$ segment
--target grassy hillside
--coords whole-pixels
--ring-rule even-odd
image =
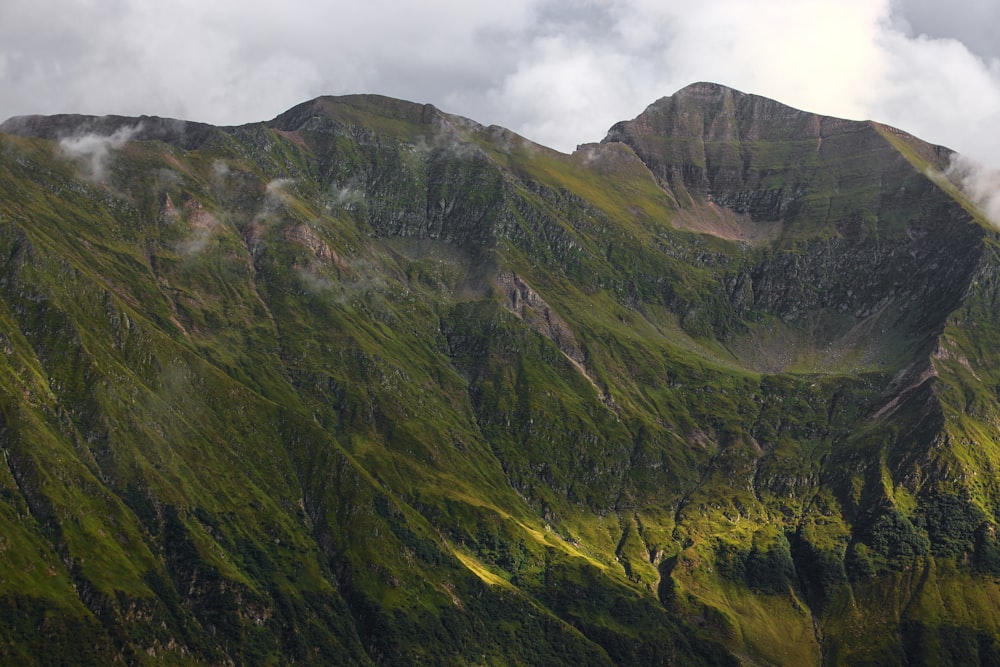
[[[879,125],[823,118],[701,83],[662,100],[597,143],[564,155],[436,109],[375,96],[319,98],[265,123],[221,129],[158,119],[54,117],[11,120],[0,128],[0,465],[0,659],[21,664],[879,664],[990,662],[1000,656],[996,474],[998,237],[935,172],[946,166],[948,152]]]

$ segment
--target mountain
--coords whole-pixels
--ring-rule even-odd
[[[953,153],[881,124],[825,118],[711,83],[686,87],[569,155],[428,106],[369,95],[317,98],[266,122],[224,128],[151,117],[22,116],[0,124],[0,658],[4,664],[355,664],[359,665],[970,664],[1000,662],[1000,447],[1000,235],[945,176]]]

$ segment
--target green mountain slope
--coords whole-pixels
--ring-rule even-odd
[[[0,661],[24,664],[847,664],[974,663],[1000,660],[999,424],[998,236],[942,175],[951,153],[886,126],[820,117],[712,84],[694,84],[611,129],[606,139],[564,156],[512,134],[420,105],[375,96],[319,97],[265,123],[225,128],[155,118],[25,117],[0,126],[0,553]]]

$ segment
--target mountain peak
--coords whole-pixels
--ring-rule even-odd
[[[676,92],[673,96],[703,96],[707,97],[729,95],[737,95],[746,96],[746,93],[736,89],[719,83],[704,81],[689,84],[683,87]]]
[[[321,96],[302,103],[277,116],[270,124],[281,129],[294,129],[311,118],[323,117],[355,122],[370,121],[377,118],[399,121],[416,125],[424,125],[430,123],[442,113],[431,104],[422,104],[374,94],[354,94],[339,96]]]
[[[754,223],[782,223],[788,232],[790,223],[800,233],[811,233],[849,223],[881,207],[864,188],[871,177],[900,188],[923,187],[925,166],[943,170],[950,152],[876,123],[835,118],[799,110],[768,98],[744,93],[718,84],[699,81],[651,104],[636,118],[613,125],[603,142],[621,142],[630,146],[651,171],[661,186],[681,202],[718,204]],[[872,171],[863,180],[854,176],[864,171]],[[919,155],[919,165],[910,160]]]
[[[686,86],[674,94],[655,101],[633,120],[619,122],[611,128],[605,141],[619,141],[626,137],[640,135],[700,137],[707,141],[735,141],[760,139],[781,140],[803,136],[816,137],[820,135],[823,122],[839,124],[856,122],[837,119],[830,119],[794,108],[768,98],[749,94],[719,84],[700,82]]]

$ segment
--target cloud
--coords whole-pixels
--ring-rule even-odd
[[[294,183],[294,179],[288,178],[280,178],[269,181],[265,186],[265,191],[269,197],[272,197],[276,199],[280,202],[286,188],[290,185]]]
[[[957,40],[922,36],[914,38],[888,28],[880,36],[882,66],[880,76],[873,82],[879,92],[868,104],[871,116],[902,128],[928,141],[946,145],[981,161],[1000,166],[1000,139],[995,130],[1000,119],[1000,63],[982,59]]]
[[[442,101],[449,86],[471,87],[502,58],[503,50],[480,48],[498,42],[489,35],[519,32],[529,21],[533,0],[509,0],[500,8],[453,0],[405,3],[388,0],[345,0],[335,3],[293,0],[283,3],[231,0],[154,2],[150,0],[110,0],[101,3],[70,0],[6,0],[0,4],[0,75],[0,115],[71,112],[166,115],[221,124],[247,122],[269,118],[297,103],[320,94],[375,92],[427,101]]]
[[[223,181],[230,174],[230,166],[223,160],[217,159],[212,162],[211,171],[213,178],[217,181]]]
[[[497,124],[512,126],[519,133],[537,142],[565,151],[571,151],[579,143],[599,140],[613,123],[622,119],[625,103],[629,106],[628,116],[632,116],[654,99],[639,100],[638,89],[627,65],[628,57],[608,48],[585,49],[571,37],[557,35],[540,38],[533,43],[520,66],[487,96],[495,109],[511,109]]]
[[[330,303],[345,304],[356,298],[384,290],[386,286],[383,277],[383,267],[378,267],[369,260],[360,258],[343,264],[336,280],[328,275],[320,263],[312,263],[307,266],[295,266],[295,275],[302,287],[312,294],[328,299]]]
[[[637,115],[647,104],[692,82],[706,80],[773,97],[792,105],[838,115],[855,116],[864,114],[867,87],[879,67],[875,37],[887,5],[877,2],[775,0],[753,4],[738,0],[709,0],[696,4],[647,0],[618,1],[608,7],[606,29],[597,33],[575,21],[551,21],[522,48],[518,66],[491,93],[490,104],[499,109],[515,109],[514,123],[526,136],[568,151],[577,143],[599,140],[614,122]]]
[[[911,36],[925,35],[934,38],[949,38],[962,41],[969,50],[986,60],[1000,57],[1000,43],[996,38],[996,28],[1000,23],[1000,5],[993,0],[964,0],[959,3],[943,3],[938,0],[896,0],[894,4],[894,17],[899,28]]]
[[[959,0],[945,4],[922,0],[708,0],[509,0],[503,3],[473,3],[451,0],[408,3],[391,0],[291,1],[283,3],[183,0],[167,3],[144,0],[6,0],[0,4],[0,117],[31,113],[153,114],[228,125],[270,118],[303,100],[322,94],[373,92],[433,104],[488,125],[502,125],[541,143],[567,151],[582,143],[600,140],[612,123],[636,116],[649,103],[693,81],[712,80],[822,114],[880,120],[1000,166],[1000,139],[990,139],[1000,116],[1000,46],[984,27],[995,25],[1000,13],[988,0]]]
[[[947,178],[957,185],[982,212],[993,225],[1000,230],[1000,171],[988,167],[966,156],[957,153],[952,155],[950,164],[945,174]]]
[[[120,128],[108,137],[95,134],[88,134],[65,138],[59,141],[60,150],[69,157],[83,160],[88,169],[88,174],[94,181],[101,182],[105,180],[107,163],[111,151],[121,149],[141,128],[141,124]]]
[[[269,181],[265,186],[265,198],[262,210],[259,215],[268,216],[272,215],[284,207],[287,199],[291,196],[286,191],[288,187],[295,183],[294,179],[288,178],[279,178]]]
[[[338,286],[334,282],[314,266],[304,267],[298,266],[295,270],[295,274],[304,288],[311,293],[319,295],[335,290]]]
[[[356,180],[352,179],[347,184],[340,186],[333,184],[330,191],[331,196],[328,208],[332,210],[334,207],[350,211],[354,210],[365,202],[365,194],[360,183]]]
[[[217,217],[204,208],[197,200],[191,199],[186,202],[183,208],[183,217],[189,226],[189,233],[175,244],[175,249],[180,255],[191,256],[200,255],[206,250],[222,229],[222,224]],[[175,220],[179,217],[175,209],[173,209],[173,216]]]
[[[874,119],[900,127],[931,142],[947,145],[989,164],[1000,164],[1000,62],[970,50],[961,40],[914,33],[905,20],[899,20],[900,5],[883,0],[772,0],[750,3],[739,0],[707,0],[694,4],[655,0],[618,0],[607,6],[606,29],[596,34],[573,21],[551,21],[519,47],[519,63],[487,97],[491,108],[512,110],[501,121],[533,139],[567,151],[578,143],[599,140],[614,121],[633,117],[654,100],[696,80],[713,81],[772,98],[808,111],[857,119]],[[951,5],[937,9],[940,15],[961,16],[961,10]]]

